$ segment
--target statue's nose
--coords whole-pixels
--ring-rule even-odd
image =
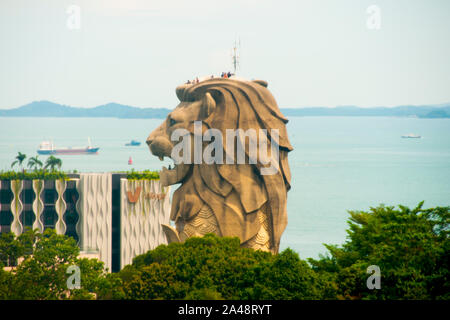
[[[161,125],[150,133],[146,140],[146,144],[150,147],[150,146],[158,136],[160,136],[164,135],[165,129],[165,123],[164,121]]]
[[[159,136],[152,139],[148,139],[147,142],[148,145],[151,153],[156,156],[160,157],[164,157],[165,156],[169,157],[171,156],[172,146],[171,142],[165,137],[163,136]]]
[[[147,138],[146,140],[146,144],[150,147],[150,146],[160,134],[160,132],[156,130],[151,133],[150,134]]]

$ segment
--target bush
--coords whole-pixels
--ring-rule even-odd
[[[184,244],[174,243],[167,245],[162,245],[134,259],[132,265],[121,271],[127,299],[268,299],[319,299],[324,297],[318,285],[322,283],[320,276],[315,274],[305,261],[300,260],[297,254],[288,249],[275,256],[270,253],[241,247],[238,238],[217,237],[211,233],[201,238],[188,238]]]
[[[349,221],[348,240],[342,247],[326,245],[331,255],[318,260],[308,259],[317,273],[330,275],[337,286],[338,298],[354,299],[450,299],[449,267],[450,259],[449,225],[450,207],[440,207],[429,209],[422,209],[423,201],[416,208],[412,210],[404,206],[398,208],[381,206],[375,208],[371,208],[369,212],[359,211],[350,211],[351,217]],[[369,290],[366,285],[366,280],[369,276],[366,271],[369,265],[378,265],[381,271],[381,290]]]
[[[47,229],[42,235],[34,231],[28,231],[16,238],[12,233],[7,234],[2,236],[4,246],[0,246],[0,252],[4,260],[12,261],[22,256],[23,260],[12,273],[0,270],[0,299],[31,299],[35,300],[50,299],[82,299],[105,298],[110,299],[123,297],[121,278],[116,275],[106,274],[102,262],[95,259],[78,259],[79,249],[74,239],[64,235],[57,235],[53,229]],[[81,289],[68,289],[67,280],[70,275],[66,273],[67,268],[72,265],[80,267],[81,283]],[[9,242],[16,248],[13,250],[5,250]]]

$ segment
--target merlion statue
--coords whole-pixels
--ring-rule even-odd
[[[182,85],[176,88],[176,93],[181,103],[167,116],[165,121],[148,136],[147,141],[151,153],[163,160],[166,156],[175,161],[175,168],[164,168],[160,173],[161,184],[165,186],[181,183],[180,187],[174,192],[170,219],[175,222],[176,229],[166,225],[163,226],[169,242],[182,241],[189,237],[214,233],[220,236],[238,236],[242,246],[277,253],[279,249],[280,239],[287,224],[286,200],[291,178],[287,153],[293,149],[288,139],[286,128],[287,119],[282,115],[273,97],[267,88],[267,82],[260,80],[249,81],[230,78],[213,78],[195,83]]]

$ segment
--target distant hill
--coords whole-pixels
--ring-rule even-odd
[[[292,116],[381,116],[404,117],[435,118],[450,118],[450,103],[446,104],[440,105],[416,106],[383,107],[363,108],[352,106],[341,106],[333,108],[320,107],[298,108],[285,108],[281,109],[282,113],[287,117]]]
[[[449,110],[441,109],[435,109],[424,115],[420,117],[423,118],[450,118],[450,112],[447,111]]]
[[[171,110],[166,108],[140,108],[114,103],[110,103],[92,108],[78,108],[59,104],[48,101],[36,101],[26,105],[12,109],[0,109],[0,117],[107,117],[128,119],[135,118],[165,118]],[[322,107],[290,108],[281,108],[281,112],[287,117],[292,116],[382,116],[405,117],[434,118],[450,118],[450,103],[437,105],[411,106],[360,108],[355,106],[341,106],[332,108]]]
[[[111,103],[91,108],[79,108],[62,105],[47,101],[36,101],[14,109],[0,110],[0,117],[101,117],[124,118],[165,118],[170,111],[169,109],[161,108],[139,108],[115,103]]]

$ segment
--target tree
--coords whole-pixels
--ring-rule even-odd
[[[13,299],[63,299],[65,296],[65,291],[68,290],[66,283],[67,279],[66,270],[69,265],[75,264],[79,251],[74,239],[59,235],[52,229],[48,229],[42,234],[38,234],[34,246],[33,255],[28,257],[17,267],[13,281],[14,285]]]
[[[80,268],[81,278],[81,288],[72,290],[69,298],[73,300],[82,299],[120,299],[124,297],[122,282],[118,274],[106,273],[103,262],[96,259],[81,258],[76,260],[75,264]]]
[[[126,282],[124,290],[127,299],[181,299],[186,296],[189,288],[188,283],[181,282],[177,275],[177,270],[170,265],[160,264],[155,263],[148,266],[143,266],[133,272],[132,279],[127,284]]]
[[[11,167],[12,168],[17,164],[19,165],[23,172],[23,161],[25,160],[26,156],[26,155],[20,152],[18,152],[18,154],[15,158],[16,160],[12,162]]]
[[[30,168],[34,168],[36,171],[38,168],[42,168],[43,164],[38,158],[38,156],[33,157],[29,158],[27,166]]]
[[[9,272],[3,270],[3,266],[1,262],[0,263],[0,300],[5,300],[9,298],[10,293],[10,289],[12,286],[12,281],[13,275]]]
[[[288,249],[278,255],[241,247],[239,238],[218,237],[212,234],[199,238],[195,237],[187,239],[184,243],[172,243],[168,245],[162,245],[134,259],[132,265],[126,267],[120,273],[124,286],[125,298],[130,299],[319,299],[324,297],[319,286],[322,282],[320,275],[316,275],[308,264],[300,259],[292,250]]]
[[[62,164],[62,160],[51,155],[51,156],[47,158],[46,163],[44,168],[47,169],[49,166],[51,170],[51,171],[55,171],[55,167],[61,168]]]
[[[272,261],[260,264],[254,267],[254,285],[248,287],[245,293],[240,298],[248,299],[269,300],[277,299],[278,300],[305,300],[334,298],[334,295],[327,295],[325,289],[327,286],[326,279],[315,273],[313,271],[306,261],[301,260],[296,252],[288,248],[279,254],[274,256]]]
[[[8,266],[15,265],[18,259],[22,254],[22,249],[19,242],[15,238],[15,234],[11,232],[9,233],[0,233],[0,263],[4,266]]]
[[[361,211],[350,211],[348,240],[342,247],[327,245],[330,255],[317,260],[310,259],[313,269],[320,274],[328,274],[337,286],[337,293],[340,298],[349,299],[450,299],[450,275],[449,271],[450,257],[450,242],[449,237],[450,207],[440,207],[428,209],[422,209],[423,201],[416,208],[410,209],[404,206],[394,207],[379,206],[367,212]],[[381,273],[381,290],[369,290],[366,285],[366,281],[369,276],[366,268],[371,265],[379,266]]]
[[[48,229],[42,234],[30,230],[15,239],[9,235],[4,242],[4,247],[0,247],[0,252],[4,252],[7,243],[14,244],[18,249],[7,252],[9,258],[20,256],[25,259],[16,267],[14,272],[3,274],[3,267],[0,273],[0,298],[7,299],[31,299],[35,300],[50,299],[117,299],[123,297],[121,278],[116,275],[107,274],[101,261],[94,259],[78,258],[79,249],[74,239],[64,235],[59,235],[52,229]],[[66,273],[69,266],[76,265],[80,269],[81,287],[72,289],[68,287],[67,281],[70,275]]]
[[[21,234],[18,238],[13,232],[5,233],[0,233],[0,262],[5,266],[16,266],[18,258],[26,256],[32,253],[32,247],[34,242],[37,235],[37,231],[31,231],[31,230]]]

